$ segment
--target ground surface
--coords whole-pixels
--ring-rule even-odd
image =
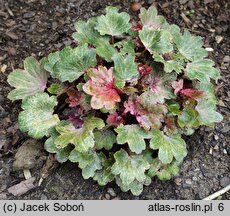
[[[112,183],[105,187],[100,187],[92,180],[84,180],[76,164],[67,163],[60,165],[55,163],[48,176],[42,183],[40,187],[36,187],[23,195],[16,197],[7,192],[8,188],[24,180],[23,171],[13,171],[12,166],[17,149],[29,138],[17,129],[17,115],[20,108],[20,102],[11,103],[6,97],[11,88],[6,81],[7,75],[15,68],[22,67],[23,59],[27,56],[33,55],[38,58],[47,56],[49,52],[60,49],[64,46],[69,45],[73,42],[71,36],[74,30],[73,24],[75,20],[83,19],[103,13],[105,5],[114,5],[120,7],[122,11],[129,11],[134,17],[136,13],[130,10],[130,1],[126,0],[99,0],[69,0],[61,1],[55,0],[51,1],[41,0],[0,0],[0,128],[0,199],[130,199],[201,199],[224,187],[230,183],[229,162],[230,147],[229,138],[229,125],[230,115],[229,111],[230,93],[229,89],[230,75],[229,71],[230,57],[229,49],[230,45],[230,34],[229,23],[230,4],[228,0],[190,0],[154,1],[160,13],[164,15],[170,23],[174,23],[189,30],[194,34],[203,36],[206,47],[214,48],[209,57],[215,61],[217,66],[221,71],[221,78],[216,89],[219,100],[218,110],[224,115],[224,121],[216,125],[214,129],[202,127],[192,136],[187,138],[188,149],[189,153],[184,162],[180,175],[170,181],[164,182],[154,179],[151,185],[145,188],[141,196],[135,197],[129,193],[122,193],[116,185]],[[45,168],[42,169],[47,153],[41,152],[38,156],[39,162],[31,172],[36,178],[35,186]],[[149,0],[141,2],[145,7],[149,6],[153,1]],[[221,199],[230,199],[230,193],[226,193]]]

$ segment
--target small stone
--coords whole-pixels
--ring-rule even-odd
[[[225,63],[229,63],[230,61],[230,56],[225,56],[223,59],[224,64]]]
[[[175,181],[175,184],[179,186],[180,184],[181,186],[181,182],[183,180],[180,178],[175,178],[174,183]]]
[[[188,2],[188,6],[190,9],[194,9],[195,8],[194,3],[194,2],[195,1],[191,0]]]
[[[18,40],[18,36],[13,32],[6,32],[6,35],[10,37],[10,38],[14,40]]]
[[[223,153],[226,154],[227,154],[227,150],[225,149],[223,149]]]
[[[191,185],[192,183],[191,179],[186,179],[185,182],[186,184]]]
[[[108,200],[110,200],[110,195],[109,194],[105,194],[105,198]]]
[[[213,33],[217,30],[214,29],[210,29],[208,30]],[[203,24],[201,27],[205,28],[205,26]]]
[[[116,197],[116,193],[115,192],[112,188],[108,188],[107,192],[111,195],[111,196]]]
[[[23,24],[27,24],[28,22],[28,20],[24,19],[22,21]]]
[[[4,73],[6,71],[7,65],[5,64],[4,63],[1,67],[1,72]]]
[[[167,8],[170,4],[171,3],[167,2],[163,4],[162,3],[162,8]]]
[[[33,11],[29,12],[23,14],[23,18],[26,19],[31,18],[35,16],[35,12],[31,12]]]
[[[199,179],[197,177],[193,176],[192,179],[193,181],[197,181]]]
[[[209,52],[210,52],[214,51],[214,49],[210,47],[205,48],[205,50]]]
[[[215,39],[218,44],[222,42],[223,38],[223,37],[218,35],[218,36],[215,37]]]
[[[213,2],[215,0],[204,0],[204,4],[207,4]]]
[[[217,140],[219,139],[219,136],[218,135],[214,135],[214,139]]]
[[[215,28],[215,29],[218,34],[221,34],[222,32],[222,28],[218,26]]]
[[[230,185],[230,178],[228,177],[223,177],[222,179],[221,177],[220,184],[222,187],[226,187],[226,186]]]
[[[226,133],[230,131],[230,126],[224,126],[221,130],[222,133]]]
[[[39,157],[41,156],[43,147],[41,142],[40,142],[36,140],[30,139],[26,141],[19,147],[19,148],[15,156],[15,160],[13,164],[13,169],[15,170],[19,170],[30,169],[34,168],[39,161],[37,158],[41,158]]]
[[[184,4],[188,2],[190,0],[180,0],[179,2],[180,4]]]
[[[203,179],[203,175],[201,174],[200,174],[197,176],[201,179]]]
[[[55,30],[57,28],[58,24],[57,22],[53,22],[52,25],[52,29]]]
[[[217,150],[215,151],[219,150],[219,146],[217,145],[215,145],[214,150]]]

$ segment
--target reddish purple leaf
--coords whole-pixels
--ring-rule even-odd
[[[106,122],[108,125],[117,126],[121,124],[121,123],[124,124],[125,122],[122,116],[121,116],[116,112],[112,114],[109,114],[107,119]]]
[[[141,28],[143,27],[140,23],[136,22],[133,22],[131,28],[133,31],[137,32],[143,29]]]
[[[203,97],[204,93],[205,92],[195,89],[183,89],[181,90],[180,91],[181,95],[182,95],[189,98],[196,100],[199,100]]]
[[[177,127],[176,126],[174,117],[169,117],[165,119],[165,129],[167,133],[172,133],[177,131]]]
[[[67,104],[68,102],[70,107],[75,107],[80,105],[82,101],[83,98],[81,97],[83,96],[81,92],[79,92],[76,90],[72,88],[69,88],[66,92],[68,96],[67,100],[66,98],[66,102]]]
[[[138,69],[139,73],[143,75],[143,76],[147,75],[151,73],[153,69],[149,66],[141,63],[139,64],[138,65]]]
[[[83,124],[83,120],[79,117],[81,116],[74,115],[70,115],[68,119],[71,123],[72,122],[75,128],[81,128]]]
[[[80,92],[73,88],[69,88],[66,92],[69,97],[66,99],[66,103],[69,103],[69,107],[78,107],[79,109],[79,113],[82,114],[87,111],[91,109],[90,105],[91,104],[87,103],[86,96],[84,93]]]
[[[113,68],[110,68],[108,71],[106,67],[100,66],[99,65],[98,69],[94,68],[89,71],[90,80],[86,82],[83,86],[83,89],[87,94],[92,95],[91,102],[91,104],[92,108],[97,109],[105,108],[109,110],[114,109],[116,104],[116,102],[120,102],[120,97],[117,92],[117,91],[114,87],[114,83]]]
[[[131,97],[129,97],[128,101],[124,103],[124,107],[125,107],[124,113],[128,113],[128,112],[136,117],[136,119],[140,125],[142,127],[147,130],[151,129],[149,128],[157,129],[161,128],[162,122],[164,118],[164,116],[167,111],[164,105],[160,104],[156,104],[152,109],[153,110],[149,111],[143,108],[139,102],[139,98]]]
[[[83,121],[81,117],[82,117],[82,111],[81,107],[71,107],[73,108],[68,108],[64,110],[63,114],[64,114],[63,118],[66,119],[67,119],[71,122],[72,122],[76,129],[77,128],[81,128],[83,123]]]
[[[174,94],[177,94],[182,88],[183,90],[183,79],[179,79],[181,80],[175,81],[172,82],[172,86],[174,90]]]
[[[144,77],[141,82],[143,87],[144,92],[141,94],[140,98],[140,102],[142,106],[146,108],[152,105],[159,104],[157,103],[163,104],[165,101],[165,99],[170,99],[175,98],[175,96],[172,91],[173,90],[171,86],[172,82],[176,79],[174,74],[162,74],[158,72],[158,73],[154,71],[154,73],[152,73]]]
[[[139,37],[136,37],[134,40],[135,43],[137,47],[142,48],[144,48],[144,46]]]

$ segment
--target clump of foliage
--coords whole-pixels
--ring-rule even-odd
[[[150,185],[152,177],[156,176],[161,180],[167,180],[178,174],[180,165],[187,154],[186,143],[182,138],[182,134],[189,135],[201,125],[213,126],[215,122],[220,122],[223,118],[216,110],[216,101],[213,85],[210,81],[219,79],[219,71],[213,67],[214,62],[206,58],[208,54],[202,46],[202,37],[194,36],[187,31],[181,32],[178,26],[168,24],[163,16],[157,15],[156,7],[151,7],[147,10],[141,7],[139,21],[130,21],[130,16],[124,12],[119,13],[117,8],[108,6],[106,10],[106,14],[75,23],[76,32],[72,36],[77,42],[77,47],[67,47],[59,51],[49,54],[48,58],[42,58],[39,63],[34,57],[27,57],[24,62],[24,70],[18,69],[12,72],[8,77],[9,84],[16,88],[7,95],[13,101],[22,99],[22,110],[19,114],[19,128],[35,139],[46,137],[45,148],[48,152],[56,154],[58,162],[72,161],[77,163],[82,170],[82,174],[85,179],[92,178],[100,185],[105,185],[114,180],[124,192],[130,190],[135,195],[139,195],[143,189],[143,185]]]

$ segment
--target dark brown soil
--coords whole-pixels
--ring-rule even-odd
[[[113,182],[105,187],[100,187],[92,180],[84,180],[79,169],[76,164],[66,163],[61,165],[57,163],[49,173],[49,176],[43,181],[41,185],[21,196],[15,197],[7,192],[7,188],[24,180],[23,171],[13,171],[12,166],[17,149],[28,139],[27,135],[20,132],[17,127],[17,116],[20,109],[20,102],[10,102],[6,97],[11,88],[6,82],[7,76],[14,68],[22,67],[23,59],[28,56],[32,55],[38,58],[48,55],[51,51],[58,50],[73,43],[71,36],[74,30],[73,24],[75,20],[85,19],[102,13],[106,5],[113,5],[136,16],[137,13],[130,10],[131,1],[125,0],[99,0],[68,0],[64,1],[52,0],[0,0],[0,68],[3,72],[0,72],[0,199],[130,199],[201,199],[230,184],[229,161],[230,148],[229,135],[230,127],[229,123],[230,117],[229,106],[230,98],[229,83],[230,55],[229,51],[230,43],[230,22],[230,2],[226,0],[189,0],[153,1],[160,13],[164,15],[170,23],[174,23],[185,29],[189,30],[194,34],[204,36],[205,47],[214,48],[209,57],[214,60],[222,75],[218,83],[216,90],[219,101],[218,111],[224,115],[224,120],[213,128],[202,127],[192,136],[187,138],[187,144],[189,153],[183,164],[180,175],[165,183],[154,178],[150,186],[146,187],[141,195],[137,197],[132,196],[130,192],[124,194]],[[31,170],[32,176],[39,180],[44,160],[40,160],[42,164]],[[141,1],[143,6],[149,7],[153,0]],[[224,195],[219,199],[230,199],[230,192]]]

